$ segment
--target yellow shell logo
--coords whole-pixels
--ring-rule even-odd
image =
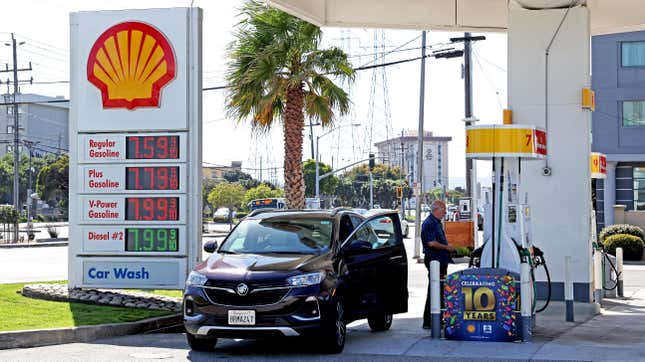
[[[91,49],[87,65],[87,76],[89,81],[101,91],[103,108],[122,108],[133,109],[137,107],[158,107],[160,103],[160,93],[162,88],[174,79],[176,67],[174,53],[170,44],[163,34],[151,26],[140,22],[124,22],[107,29],[97,40]]]
[[[470,324],[467,327],[467,332],[470,333],[474,333],[476,329],[476,327],[474,325]]]

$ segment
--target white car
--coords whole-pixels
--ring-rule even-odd
[[[408,222],[404,219],[400,218],[400,215],[399,215],[402,234],[404,238],[408,238],[409,234],[409,226]],[[353,211],[359,213],[359,214],[367,217],[369,215],[373,213],[382,211],[385,209],[381,209],[375,208],[370,210],[354,208]]]

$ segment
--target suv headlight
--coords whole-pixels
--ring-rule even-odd
[[[287,278],[287,282],[290,286],[295,287],[301,287],[319,284],[321,283],[324,277],[324,272],[317,272],[315,273],[311,273],[299,275],[294,276]]]
[[[200,273],[193,271],[191,271],[186,281],[186,286],[192,286],[190,285],[198,286],[202,286],[207,282],[208,278],[204,275]]]

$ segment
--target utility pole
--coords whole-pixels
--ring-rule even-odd
[[[403,184],[404,160],[405,156],[404,149],[404,130],[402,129],[401,133],[400,146],[401,144],[400,156],[401,160],[400,161],[401,165],[400,166],[400,181],[402,190],[403,188],[404,182]],[[404,219],[405,217],[405,212],[404,197],[401,197],[401,218]]]
[[[425,89],[425,70],[426,48],[426,31],[422,31],[421,63],[420,84],[419,117],[418,130],[417,163],[416,175],[417,183],[414,188],[416,199],[415,228],[414,259],[415,257],[419,262],[421,259],[421,205],[423,189],[423,147],[424,125],[424,111]]]
[[[13,67],[10,71],[8,67],[3,71],[0,72],[7,72],[11,71],[13,74],[13,108],[14,124],[13,128],[14,138],[14,147],[13,145],[14,160],[13,164],[14,168],[13,191],[12,189],[13,199],[13,205],[17,212],[20,213],[19,196],[19,154],[20,136],[19,132],[20,128],[19,121],[19,106],[17,101],[18,87],[18,72],[21,71],[31,70],[31,62],[28,69],[18,69],[17,60],[17,46],[25,43],[23,42],[17,43],[13,32],[11,35],[12,40],[11,43],[5,43],[5,45],[12,47],[13,57]],[[18,222],[15,222],[14,229],[13,242],[18,243]]]
[[[470,33],[468,32],[464,33],[465,40],[464,49],[464,72],[465,106],[465,123],[466,127],[470,126],[474,123],[470,120],[472,116],[472,73],[471,54],[472,50],[471,46]],[[472,175],[473,160],[469,158],[466,158],[466,196],[471,198],[474,194],[473,192]],[[474,203],[474,200],[470,201]]]
[[[450,41],[464,41],[464,63],[463,67],[465,111],[464,118],[465,126],[468,127],[474,124],[477,120],[473,115],[472,84],[472,64],[471,60],[472,54],[472,41],[485,40],[485,36],[478,36],[472,37],[470,32],[465,32],[463,38],[451,38]],[[476,170],[474,168],[474,164],[472,159],[466,158],[466,196],[470,197],[471,207],[471,220],[473,224],[473,239],[478,246],[477,219],[477,206],[476,204],[477,192],[476,188],[477,182]]]

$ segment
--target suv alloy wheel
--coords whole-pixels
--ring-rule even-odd
[[[374,332],[386,331],[391,327],[393,318],[392,314],[382,313],[377,314],[373,314],[368,317],[368,324],[371,330]]]
[[[324,352],[329,353],[339,353],[343,351],[346,338],[346,325],[344,317],[344,307],[342,302],[340,299],[335,302],[335,309],[333,317],[329,322],[328,328],[323,337],[323,342],[321,346]]]

